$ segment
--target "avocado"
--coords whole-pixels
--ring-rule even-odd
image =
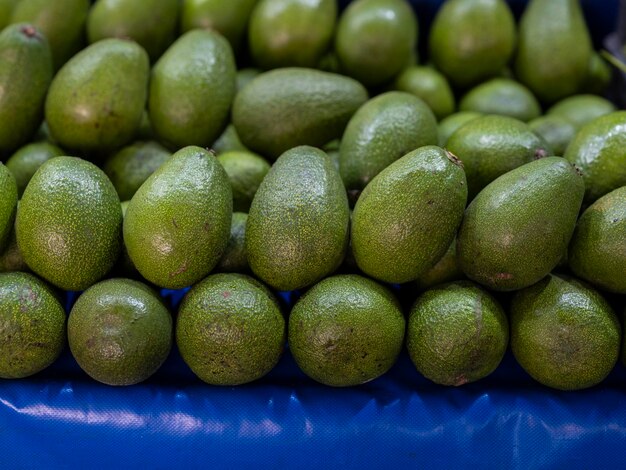
[[[0,250],[0,273],[11,272],[29,272],[30,270],[25,262],[17,244],[17,240],[14,226],[11,230],[4,250]]]
[[[269,69],[292,66],[314,68],[331,45],[337,17],[337,0],[259,0],[254,8],[250,17],[248,33],[248,45],[251,56],[255,64],[263,69]]]
[[[504,78],[494,78],[477,86],[466,93],[460,101],[459,108],[462,111],[470,111],[479,112],[483,114],[493,114],[512,117],[521,121],[527,122],[540,116],[541,112],[540,104],[528,88],[513,80]]]
[[[420,373],[437,384],[452,386],[459,386],[479,380],[491,374],[500,363],[506,351],[509,338],[509,329],[507,317],[502,307],[488,292],[468,280],[442,285],[427,291],[419,297],[411,309],[407,329],[407,347],[411,360]]]
[[[144,48],[153,62],[158,59],[165,50],[173,41],[177,32],[179,0],[97,0],[90,9],[87,21],[87,34],[89,43],[94,43],[105,38],[132,39]]]
[[[235,75],[236,71],[233,53],[228,41],[217,32],[206,30],[193,30],[178,38],[162,56],[153,68],[149,91],[149,115],[152,126],[159,139],[178,148],[190,145],[208,146],[217,139],[228,123],[229,111],[236,89]]]
[[[44,141],[42,142],[37,142],[25,145],[15,152],[6,162],[6,166],[15,178],[17,184],[18,194],[20,198],[33,175],[41,165],[50,159],[65,154],[62,150],[55,145]]]
[[[44,102],[52,77],[52,65],[50,51],[47,40],[39,30],[28,24],[17,24],[5,27],[0,34],[0,103],[0,158],[4,154],[9,154],[28,141],[33,135],[41,123]]]
[[[217,158],[226,172],[230,181],[233,193],[233,211],[248,212],[253,199],[263,179],[270,169],[270,164],[263,158],[253,153],[244,151],[232,151],[221,154]]]
[[[308,291],[294,306],[289,318],[288,339],[290,350],[300,369],[311,378],[323,384],[335,387],[345,387],[359,385],[370,381],[386,373],[394,364],[402,348],[405,330],[405,320],[397,301],[389,290],[374,281],[358,275],[337,275],[323,280]]]
[[[447,76],[454,85],[461,88],[467,88],[499,74],[512,56],[516,43],[516,28],[514,18],[506,2],[502,0],[449,0],[443,3],[434,20],[430,31],[429,46],[431,60],[442,73]]]
[[[0,0],[0,31],[9,24],[12,14],[13,10],[20,0]]]
[[[394,91],[382,94],[368,101],[357,111],[349,122],[341,141],[340,150],[340,172],[347,190],[362,190],[378,174],[392,163],[409,152],[423,146],[438,144],[438,131],[436,118],[425,102],[421,99],[408,93]]]
[[[131,41],[118,39],[104,39],[87,47],[70,59],[56,75],[50,87],[46,102],[45,111],[46,121],[55,140],[61,147],[87,153],[111,151],[129,143],[134,137],[140,126],[146,100],[149,71],[149,60],[145,51],[138,45]]]
[[[116,277],[120,277],[143,280],[143,278],[133,263],[128,254],[128,251],[124,242],[122,242],[122,245],[118,259],[112,271],[112,275]],[[130,201],[123,201],[121,204],[123,219],[125,219],[128,207]]]
[[[569,97],[558,102],[548,109],[547,114],[553,116],[559,116],[569,121],[578,130],[591,121],[597,118],[611,113],[617,110],[616,106],[605,98],[599,96],[587,94],[582,94]]]
[[[621,328],[616,314],[600,294],[585,284],[572,278],[549,275],[538,283],[516,293],[511,304],[510,320],[511,324],[511,347],[516,360],[533,378],[542,384],[560,390],[579,390],[601,383],[616,364],[620,350]]]
[[[10,233],[13,230],[18,201],[18,191],[15,179],[8,168],[0,162],[0,253],[8,246]]]
[[[14,9],[11,20],[12,23],[30,23],[40,30],[49,42],[54,70],[56,71],[83,47],[85,42],[85,27],[88,11],[91,6],[89,0],[20,0]]]
[[[286,336],[286,324],[276,299],[266,287],[251,277],[239,274],[217,274],[208,277],[193,287],[185,296],[180,306],[176,324],[176,342],[184,361],[201,380],[212,385],[238,385],[254,381],[266,375],[278,363],[284,348]]]
[[[589,64],[588,76],[583,85],[581,91],[594,94],[603,94],[610,84],[612,77],[612,69],[608,62],[597,52],[593,52]]]
[[[368,94],[364,87],[353,79],[336,74],[305,68],[283,68],[260,74],[238,93],[233,103],[232,121],[243,145],[255,152],[273,161],[285,151],[301,145],[321,146],[341,136],[349,120],[359,107],[368,100]]]
[[[442,284],[454,281],[463,280],[465,277],[458,264],[456,249],[457,244],[455,238],[443,256],[428,270],[416,280],[416,287],[421,290],[426,290]]]
[[[626,185],[626,154],[624,150],[626,143],[626,111],[618,111],[595,119],[582,127],[578,132],[568,147],[564,157],[578,167],[582,172],[586,187],[585,202],[590,203],[613,190]]]
[[[493,290],[510,291],[525,288],[539,281],[558,265],[565,253],[573,233],[584,193],[584,179],[570,163],[559,157],[546,157],[521,166],[501,176],[488,185],[471,203],[467,209],[458,234],[457,255],[461,269],[471,279]]]
[[[519,22],[519,41],[515,65],[515,72],[519,80],[529,88],[542,102],[551,103],[580,91],[588,75],[589,63],[593,52],[590,35],[587,28],[579,0],[530,0]]]
[[[246,224],[247,224],[248,214],[240,212],[233,212],[230,235],[228,244],[217,266],[217,270],[223,272],[247,273],[250,269],[248,264],[247,255],[245,244]]]
[[[56,157],[43,164],[32,178],[21,199],[16,221],[16,230],[19,249],[28,265],[34,272],[59,288],[76,291],[85,289],[104,277],[113,266],[119,255],[121,244],[122,214],[119,199],[114,187],[102,171],[90,162],[75,157]]]
[[[258,0],[181,0],[181,18],[180,31],[185,33],[193,29],[210,29],[219,32],[228,40],[234,50],[238,51],[245,42],[245,38],[251,13]]]
[[[233,124],[229,124],[224,131],[212,145],[211,150],[218,155],[232,151],[239,151],[250,152],[242,143]]]
[[[88,289],[78,298],[69,315],[67,329],[70,350],[80,367],[92,378],[107,385],[122,386],[135,384],[145,380],[156,372],[168,356],[171,348],[173,335],[173,323],[170,313],[159,297],[157,293],[142,283],[127,279],[111,279],[96,284]]]
[[[65,313],[54,292],[42,281],[29,273],[0,273],[0,323],[2,327],[0,331],[0,377],[4,379],[14,379],[28,377],[46,368],[56,360],[65,346]]]
[[[232,193],[226,173],[213,155],[200,147],[185,147],[174,154],[148,178],[131,199],[124,221],[124,242],[133,263],[144,278],[162,288],[177,289],[189,286],[202,279],[216,266],[228,243],[232,213]]]
[[[440,120],[455,112],[455,97],[445,76],[432,67],[415,65],[405,68],[396,78],[393,84],[393,89],[410,93],[422,99],[431,109],[437,119]]]
[[[602,289],[621,294],[626,294],[626,232],[626,185],[601,197],[584,212],[578,221],[569,249],[569,266],[576,275]]]
[[[103,169],[115,187],[121,201],[129,201],[149,176],[171,157],[171,152],[155,141],[147,141],[143,142],[139,141],[132,144],[110,155],[104,162]]]
[[[569,144],[576,134],[576,127],[569,121],[558,115],[546,115],[532,120],[528,124],[534,133],[545,140],[545,141],[556,156],[563,156]]]
[[[344,257],[349,236],[349,208],[346,193],[339,174],[328,156],[321,150],[306,146],[300,146],[285,152],[274,164],[262,182],[251,204],[246,230],[246,248],[251,269],[257,277],[277,290],[286,291],[303,288],[313,284],[337,269]]]
[[[465,175],[459,161],[447,151],[435,146],[425,146],[406,154],[377,175],[363,191],[355,206],[352,219],[351,242],[355,260],[362,271],[373,278],[392,283],[402,283],[418,279],[442,257],[450,245],[461,222],[467,199],[467,187]]]
[[[410,4],[403,0],[356,0],[349,3],[341,15],[337,28],[334,47],[342,72],[356,79],[368,87],[382,85],[390,81],[408,65],[418,40],[418,23]]]
[[[462,161],[467,176],[469,199],[470,201],[486,186],[498,177],[520,166],[553,153],[545,141],[533,132],[528,125],[516,119],[504,116],[490,115],[473,120],[464,125],[451,136],[445,147]]]
[[[480,113],[467,111],[462,111],[453,114],[440,121],[438,126],[439,142],[439,146],[446,147],[449,139],[456,131],[465,124],[484,115]]]

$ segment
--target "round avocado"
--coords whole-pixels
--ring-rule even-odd
[[[410,66],[397,76],[393,85],[394,89],[410,93],[425,101],[431,109],[438,121],[452,114],[455,110],[456,104],[454,95],[446,77],[432,67],[424,66]]]
[[[226,172],[230,181],[233,192],[233,211],[248,212],[253,199],[262,181],[270,169],[270,164],[263,158],[253,153],[244,151],[231,151],[218,155],[218,160]]]
[[[568,121],[578,130],[588,123],[599,117],[615,112],[617,110],[616,106],[605,98],[596,95],[585,94],[581,95],[577,95],[566,98],[560,101],[548,109],[546,114],[560,116]]]
[[[547,115],[532,120],[528,124],[535,134],[543,138],[552,150],[555,155],[560,156],[564,155],[569,144],[576,134],[576,129],[574,125],[561,116],[555,115]]]
[[[6,165],[15,178],[18,190],[18,197],[21,197],[30,180],[41,165],[52,158],[65,154],[60,148],[48,142],[35,142],[22,147],[17,151],[7,160]]]

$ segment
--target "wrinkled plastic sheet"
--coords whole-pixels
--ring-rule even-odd
[[[260,468],[328,468],[417,467],[440,468],[465,467],[547,468],[607,468],[622,464],[626,440],[626,370],[619,364],[603,385],[580,392],[558,392],[538,385],[519,367],[509,353],[494,374],[484,380],[458,388],[440,387],[419,376],[405,352],[387,375],[362,386],[340,389],[323,386],[306,377],[297,367],[288,350],[272,373],[255,383],[237,387],[208,386],[197,379],[174,350],[159,372],[142,384],[129,387],[109,387],[87,378],[67,351],[53,366],[36,376],[20,381],[0,381],[0,468],[126,468],[130,467],[153,468]],[[180,299],[181,293],[169,293],[166,298],[172,306]]]

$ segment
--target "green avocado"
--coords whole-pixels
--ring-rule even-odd
[[[245,237],[248,214],[240,212],[233,212],[230,236],[228,244],[217,266],[216,270],[223,272],[247,273],[250,269],[248,264],[247,255],[245,244]]]
[[[232,50],[227,40],[218,33],[208,30],[192,30],[178,38],[162,56],[153,68],[149,91],[149,115],[152,126],[159,139],[178,148],[190,145],[209,146],[216,140],[228,124],[229,112],[236,89],[236,68]]]
[[[393,89],[410,93],[425,101],[431,109],[438,121],[452,114],[455,110],[455,97],[445,76],[432,67],[414,65],[407,68],[395,78]]]
[[[446,147],[449,139],[456,131],[465,124],[484,115],[480,113],[467,111],[462,111],[453,114],[440,121],[438,126],[439,144],[442,147]]]
[[[13,229],[14,225],[18,202],[18,189],[15,179],[8,168],[0,162],[0,253],[7,247],[10,234]]]
[[[43,164],[30,181],[21,199],[16,221],[16,230],[19,249],[27,264],[34,272],[59,288],[75,291],[86,289],[106,275],[113,266],[119,255],[121,246],[122,213],[119,198],[113,186],[101,169],[86,161],[72,157],[56,157]]]
[[[21,197],[30,180],[41,165],[52,158],[65,154],[60,148],[48,142],[43,141],[25,145],[15,152],[6,162],[6,166],[15,178],[18,190],[18,197]]]
[[[50,51],[47,40],[38,29],[28,24],[16,24],[4,28],[0,34],[0,155],[9,154],[32,138],[41,123],[45,98],[52,78],[52,65]]]
[[[466,277],[459,266],[456,249],[457,245],[455,238],[443,256],[428,270],[416,280],[416,286],[421,290],[426,290],[442,284],[454,281],[462,280]]]
[[[594,52],[591,56],[587,78],[584,83],[581,91],[594,94],[603,94],[610,84],[612,78],[613,70],[609,64],[598,52]]]
[[[374,278],[391,283],[402,283],[417,279],[435,264],[445,253],[453,239],[463,216],[467,198],[467,187],[465,175],[459,161],[447,151],[435,146],[426,146],[410,152],[379,173],[365,188],[355,206],[352,219],[351,244],[356,263],[364,273]]]
[[[530,90],[521,84],[513,80],[504,78],[495,78],[481,84],[472,89],[464,95],[460,102],[459,107],[460,111],[472,111],[484,114],[493,114],[512,117],[521,121],[526,122],[541,116],[541,108],[539,103]]]
[[[200,147],[186,147],[175,153],[145,181],[130,201],[124,221],[124,242],[131,260],[144,278],[162,288],[177,289],[189,286],[202,279],[216,266],[228,243],[232,213],[232,193],[226,173],[213,155]]]
[[[532,120],[528,124],[534,133],[543,138],[556,156],[563,156],[569,144],[573,139],[576,133],[576,127],[569,121],[558,115],[546,115]]]
[[[29,272],[30,270],[25,262],[17,244],[15,229],[13,228],[10,233],[5,249],[0,251],[0,273],[17,272]]]
[[[248,212],[253,199],[262,181],[270,169],[270,164],[263,158],[253,153],[244,151],[229,151],[218,156],[217,159],[224,168],[230,181],[233,193],[233,211]]]
[[[597,118],[611,113],[617,110],[616,106],[605,98],[599,96],[587,94],[577,95],[566,98],[558,102],[548,109],[547,114],[551,116],[559,116],[569,121],[577,130],[581,128],[586,124]]]
[[[229,124],[223,132],[212,145],[211,150],[218,155],[232,151],[241,151],[250,152],[241,142],[241,141],[233,124]]]
[[[564,255],[573,233],[584,193],[584,181],[576,169],[564,159],[559,157],[546,157],[521,166],[501,176],[488,185],[471,203],[467,209],[458,234],[457,255],[461,269],[471,279],[493,290],[510,291],[525,288],[539,281],[557,266]]]
[[[246,230],[246,249],[250,266],[255,275],[275,289],[286,291],[303,288],[313,284],[337,269],[344,258],[349,236],[349,208],[347,196],[339,174],[328,156],[322,151],[311,147],[301,146],[285,152],[274,164],[260,186],[251,204]]]
[[[22,0],[0,0],[0,31],[10,23],[11,18],[14,7]]]
[[[269,159],[274,160],[287,150],[302,145],[308,145],[320,147],[332,140],[340,137],[353,114],[368,98],[368,93],[362,85],[353,79],[341,75],[304,68],[283,68],[263,73],[249,83],[235,98],[232,114],[232,121],[243,145]]]
[[[391,91],[378,96],[368,101],[357,111],[349,122],[341,141],[340,150],[340,173],[347,190],[362,190],[378,174],[392,163],[409,152],[423,146],[438,144],[438,130],[435,116],[423,100],[406,92]]]
[[[149,59],[143,48],[131,41],[119,39],[104,39],[87,47],[70,59],[56,75],[50,87],[46,102],[45,111],[46,121],[55,140],[61,147],[83,152],[96,152],[101,153],[113,150],[125,145],[134,138],[140,126],[145,106],[149,73]]]

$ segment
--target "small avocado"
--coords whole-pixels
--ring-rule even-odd
[[[525,288],[539,281],[558,265],[565,253],[573,233],[584,193],[584,179],[569,162],[559,157],[547,157],[526,164],[499,177],[480,192],[467,209],[458,234],[457,255],[461,269],[471,279],[493,290],[510,291]]]
[[[389,283],[402,283],[418,279],[443,256],[451,243],[461,222],[467,199],[467,187],[465,175],[459,161],[447,151],[435,146],[425,146],[411,152],[399,159],[376,176],[363,191],[355,206],[352,219],[351,242],[354,257],[360,269],[369,276]]]
[[[583,175],[586,187],[585,202],[591,203],[613,190],[626,185],[626,153],[624,149],[626,145],[626,111],[619,111],[597,118],[587,124],[580,129],[568,147],[564,157],[578,167]]]
[[[18,189],[15,179],[8,168],[0,162],[0,253],[7,247],[10,234],[13,229],[14,225],[18,202]]]
[[[523,13],[519,23],[519,40],[515,65],[516,76],[524,84],[543,102],[550,103],[579,92],[587,79],[589,71],[589,63],[593,52],[591,40],[585,21],[579,0],[530,0]]]
[[[368,93],[360,83],[350,78],[341,75],[304,68],[283,68],[260,74],[238,93],[233,103],[232,121],[243,144],[251,150],[273,161],[285,151],[301,145],[308,145],[320,147],[332,140],[340,137],[353,114],[368,98]]]
[[[541,116],[541,108],[539,103],[530,90],[521,84],[513,80],[504,78],[495,78],[481,84],[472,89],[464,95],[460,102],[459,107],[460,111],[470,111],[479,112],[485,114],[493,114],[512,117],[521,121],[526,122]]]
[[[262,182],[251,204],[246,230],[246,249],[250,266],[255,275],[275,289],[285,291],[303,288],[312,285],[338,268],[344,258],[349,236],[349,207],[346,192],[338,172],[329,157],[321,150],[306,146],[300,146],[285,152],[274,164]]]
[[[454,239],[450,246],[443,256],[428,270],[416,280],[416,286],[421,290],[426,290],[445,283],[462,280],[466,277],[460,268],[457,258],[456,245],[457,247],[456,239]]]
[[[337,18],[337,0],[259,0],[253,10],[250,19],[248,33],[248,43],[251,56],[255,64],[263,69],[269,69],[292,66],[315,68],[322,57],[328,50],[331,44]]]
[[[187,364],[200,379],[209,384],[234,386],[254,381],[269,373],[278,362],[283,352],[286,338],[286,324],[276,299],[265,286],[253,278],[239,274],[217,274],[208,277],[196,285],[187,293],[180,306],[176,324],[176,341],[182,357]]]
[[[532,120],[528,124],[534,133],[545,140],[545,141],[556,156],[563,156],[569,144],[573,139],[576,133],[576,128],[571,122],[560,116],[556,115],[546,115]]]
[[[97,0],[90,9],[87,21],[87,34],[89,43],[93,43],[106,38],[132,39],[144,48],[153,62],[158,59],[165,50],[173,41],[177,32],[179,0]]]
[[[449,139],[456,131],[465,124],[473,120],[483,116],[481,113],[466,111],[458,112],[447,117],[440,121],[438,126],[439,142],[439,146],[446,147]]]
[[[438,131],[436,118],[428,106],[422,99],[405,92],[392,91],[380,95],[368,101],[357,111],[349,122],[341,141],[340,150],[340,172],[347,190],[362,190],[378,174],[392,163],[409,152],[423,146],[438,144]]]
[[[454,112],[456,107],[454,95],[445,76],[432,67],[415,65],[408,67],[395,78],[393,89],[410,93],[425,101],[427,105],[431,108],[437,120],[441,120]]]
[[[118,39],[104,39],[87,47],[70,59],[56,75],[50,87],[45,106],[46,121],[56,142],[64,148],[84,152],[107,152],[125,145],[134,138],[140,126],[145,106],[149,73],[149,60],[145,51],[138,45],[131,41]]]
[[[89,0],[20,0],[14,9],[11,20],[12,23],[30,23],[40,30],[48,40],[52,56],[53,67],[56,72],[64,64],[84,46],[85,40],[85,27],[88,11],[91,7]]]
[[[171,152],[155,141],[148,141],[144,142],[136,142],[109,156],[105,161],[103,167],[104,171],[110,179],[117,191],[121,201],[129,201],[147,178],[171,157]]]
[[[181,0],[181,18],[180,31],[185,33],[193,29],[210,29],[218,32],[227,39],[235,51],[239,51],[244,42],[251,13],[258,0]]]
[[[124,242],[133,263],[145,279],[162,288],[177,289],[189,286],[202,279],[216,266],[226,247],[229,239],[232,211],[232,193],[226,172],[211,153],[199,147],[186,147],[175,153],[145,181],[130,201],[124,221]]]
[[[405,330],[405,320],[397,301],[389,290],[374,281],[358,275],[338,275],[323,280],[308,291],[294,306],[289,317],[288,340],[290,350],[300,369],[311,378],[323,384],[335,387],[345,387],[363,384],[383,375],[393,366],[402,349]]]
[[[552,151],[544,140],[533,132],[528,125],[516,119],[504,116],[489,115],[473,120],[459,128],[448,140],[446,148],[462,161],[467,178],[469,197],[470,201],[486,186],[498,177],[514,169],[532,161],[552,154]]]
[[[223,272],[247,273],[250,269],[248,264],[247,255],[245,244],[245,237],[248,214],[240,212],[233,212],[230,236],[228,244],[217,266],[216,270]]]
[[[449,0],[443,3],[434,20],[430,32],[429,42],[430,56],[436,66],[456,87],[467,88],[499,74],[502,69],[510,60],[516,44],[516,30],[514,17],[506,2],[502,0]]]
[[[221,154],[217,158],[226,172],[230,181],[233,192],[233,211],[248,212],[253,199],[262,181],[270,169],[270,165],[265,159],[251,152],[239,151],[232,151]]]
[[[536,284],[518,292],[512,300],[510,316],[511,328],[511,348],[518,363],[536,380],[542,384],[560,390],[578,390],[591,387],[603,381],[616,364],[620,351],[621,327],[617,316],[603,297],[587,285],[572,278],[549,275]]]
[[[18,190],[18,196],[20,199],[29,181],[41,165],[52,158],[65,154],[60,148],[48,142],[43,141],[25,145],[15,152],[6,162],[6,166],[15,178]]]
[[[407,329],[407,347],[411,360],[420,373],[437,384],[452,386],[459,386],[479,380],[491,374],[500,363],[506,351],[509,338],[509,327],[506,314],[498,302],[488,292],[469,281],[461,281],[442,285],[427,291],[419,297],[411,309]]]
[[[149,115],[152,126],[159,139],[177,148],[190,145],[207,146],[212,144],[219,136],[228,124],[229,112],[236,89],[236,68],[232,50],[227,40],[218,33],[210,30],[193,30],[179,37],[161,57],[153,68],[149,90]]]
[[[335,50],[342,72],[356,79],[368,87],[382,85],[391,80],[409,64],[411,55],[417,46],[418,32],[418,23],[410,4],[403,0],[357,0],[350,3],[340,17],[335,38]]]
[[[130,279],[111,279],[99,283],[89,288],[78,298],[69,315],[67,330],[70,350],[80,367],[92,378],[107,385],[120,386],[136,384],[145,380],[156,372],[168,356],[171,348],[173,336],[173,323],[170,313],[159,297],[157,293],[144,284]]]
[[[570,244],[569,251],[569,266],[576,275],[602,289],[626,295],[626,185],[611,192],[600,198],[585,211],[580,218]]]
[[[66,330],[66,316],[63,308],[52,289],[32,274],[12,272],[0,274],[0,340],[0,377],[4,379],[14,379],[28,377],[46,368],[56,360],[65,346]]]
[[[548,115],[555,116],[559,116],[569,121],[578,130],[588,123],[597,118],[614,112],[617,110],[616,106],[605,98],[595,95],[585,94],[583,95],[577,95],[566,98],[553,105],[547,112]]]
[[[50,51],[47,40],[38,29],[28,24],[16,24],[4,28],[0,34],[0,104],[0,158],[5,154],[9,154],[32,138],[41,122],[45,98],[52,78],[52,65]]]
[[[16,230],[19,249],[28,265],[34,272],[59,288],[75,291],[86,289],[106,275],[113,266],[118,257],[121,245],[122,215],[119,198],[112,184],[101,170],[90,162],[75,157],[56,157],[43,164],[32,178],[21,199],[16,221]]]

